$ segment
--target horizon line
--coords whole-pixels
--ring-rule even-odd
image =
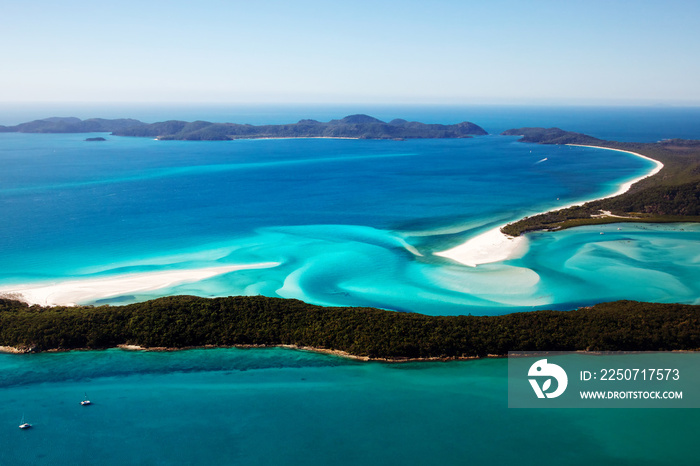
[[[262,101],[258,102],[250,101],[210,101],[206,100],[198,101],[151,101],[145,100],[123,101],[72,100],[60,101],[21,101],[0,101],[0,105],[148,105],[171,106],[234,106],[259,107],[316,106],[363,106],[376,107],[380,106],[413,107],[561,107],[585,107],[626,108],[630,107],[647,108],[700,108],[700,102],[676,103],[659,103],[643,102],[609,103],[593,102],[589,103],[573,102],[568,103],[550,102],[511,102],[507,103],[497,102],[458,102],[454,103],[442,102],[367,102],[333,101],[322,102],[306,101],[290,101],[276,102]]]

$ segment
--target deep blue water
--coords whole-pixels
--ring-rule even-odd
[[[383,119],[402,118],[444,123],[468,120],[483,126],[493,135],[466,140],[420,141],[271,140],[199,143],[111,137],[104,143],[85,143],[85,135],[0,134],[0,287],[119,276],[132,273],[275,262],[275,267],[236,271],[202,281],[114,295],[98,302],[128,302],[171,293],[204,295],[257,294],[298,298],[321,304],[364,305],[434,314],[497,314],[519,310],[572,307],[620,298],[669,302],[699,302],[700,229],[694,225],[612,225],[530,235],[528,253],[517,259],[470,268],[431,255],[489,228],[549,208],[614,192],[620,183],[650,170],[651,164],[630,155],[594,149],[526,145],[494,134],[513,126],[556,126],[609,139],[649,141],[675,137],[700,138],[700,109],[631,109],[488,107],[463,108],[251,107],[23,107],[3,111],[0,125],[53,115],[88,117],[134,117],[153,122],[172,118],[259,123],[283,123],[304,118],[326,120],[361,111]],[[506,395],[506,362],[501,360],[399,365],[367,364],[287,349],[190,351],[174,353],[81,352],[0,357],[0,464],[96,464],[171,464],[539,464],[556,461],[566,464],[696,464],[693,437],[698,417],[694,410],[508,410]],[[26,432],[16,428],[23,414],[36,427]],[[96,404],[86,409],[78,404],[86,391]]]

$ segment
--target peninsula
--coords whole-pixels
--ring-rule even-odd
[[[221,140],[275,138],[341,138],[364,139],[416,139],[467,138],[477,135],[487,135],[486,131],[474,123],[466,122],[451,125],[431,124],[395,119],[388,123],[367,115],[359,114],[327,122],[305,119],[293,124],[256,126],[247,124],[215,123],[204,121],[189,122],[176,120],[148,124],[134,119],[119,119],[115,120],[95,119],[81,120],[77,118],[51,118],[29,122],[14,126],[0,126],[0,132],[63,133],[111,132],[115,136],[149,137],[164,140]]]
[[[667,223],[672,222],[700,222],[700,140],[671,139],[653,143],[630,143],[602,140],[584,134],[566,131],[556,128],[520,128],[506,131],[500,134],[507,136],[521,136],[520,141],[541,144],[576,145],[623,151],[654,160],[663,165],[657,172],[636,182],[617,195],[539,214],[516,221],[501,228],[502,233],[515,237],[527,232],[541,230],[556,230],[583,225],[629,222]]]

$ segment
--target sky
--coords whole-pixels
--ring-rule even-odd
[[[615,1],[432,0],[274,1],[175,0],[159,1],[5,0],[0,13],[0,102],[362,103],[461,104],[700,105],[700,1]]]

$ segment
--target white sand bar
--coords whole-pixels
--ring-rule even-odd
[[[451,259],[464,265],[475,267],[480,264],[502,261],[513,257],[520,251],[526,247],[526,240],[523,236],[513,237],[503,234],[501,231],[502,226],[499,226],[468,240],[468,241],[451,249],[444,251],[435,253],[435,255]]]
[[[501,232],[502,225],[479,235],[458,246],[445,251],[435,253],[435,255],[447,258],[464,265],[475,267],[480,264],[497,262],[517,257],[527,249],[527,241],[523,236],[512,237]],[[624,183],[620,187],[615,193],[601,198],[592,199],[549,210],[543,213],[555,211],[578,205],[582,205],[593,200],[604,199],[617,196],[628,191],[632,185],[643,179],[657,174],[663,167],[662,163],[649,157],[633,152],[596,146],[569,144],[572,146],[619,151],[628,153],[655,163],[655,167],[647,173],[639,177]]]
[[[160,289],[180,284],[195,282],[238,270],[276,267],[279,263],[273,262],[264,263],[210,267],[204,268],[125,274],[106,277],[69,280],[48,284],[10,285],[0,287],[0,296],[19,300],[32,304],[47,306],[70,306],[116,296]]]

